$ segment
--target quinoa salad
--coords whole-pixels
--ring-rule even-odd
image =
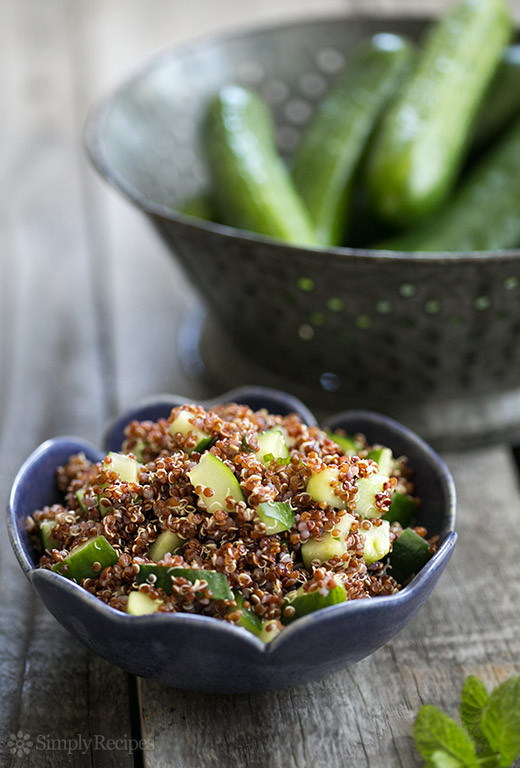
[[[390,595],[399,591],[435,552],[437,539],[416,524],[421,502],[414,496],[413,473],[405,457],[396,457],[387,446],[369,445],[362,435],[329,434],[315,426],[306,426],[297,415],[280,416],[233,403],[214,406],[210,411],[194,404],[174,407],[168,419],[129,423],[121,453],[111,453],[95,464],[79,453],[57,470],[57,486],[64,496],[63,502],[32,513],[27,525],[40,555],[40,566],[73,580],[110,607],[134,615],[177,612],[201,614],[238,625],[269,643],[286,625],[309,613],[339,602]]]

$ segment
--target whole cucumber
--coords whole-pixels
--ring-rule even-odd
[[[490,251],[520,247],[520,119],[517,119],[504,138],[487,152],[485,156],[471,172],[452,201],[441,212],[434,216],[417,229],[380,245],[384,250],[413,251]]]
[[[511,35],[512,21],[503,0],[461,0],[429,32],[415,70],[404,87],[402,94],[392,106],[384,119],[368,162],[367,183],[375,209],[383,219],[398,225],[413,224],[440,206],[452,189],[466,151],[476,113]]]
[[[319,107],[303,136],[295,156],[292,173],[295,185],[310,212],[318,241],[325,245],[338,245],[342,242],[352,203],[352,185],[361,157],[377,121],[411,67],[413,48],[404,38],[393,34],[382,33],[376,35],[359,49],[345,71],[339,77]]]
[[[210,106],[205,131],[205,145],[213,183],[214,198],[218,208],[219,220],[228,225],[266,235],[292,243],[303,244],[316,244],[309,216],[294,187],[288,171],[276,151],[272,121],[268,108],[256,93],[235,85],[223,87]]]
[[[520,114],[520,44],[509,46],[506,50],[497,72],[491,83],[481,108],[477,116],[472,143],[472,152],[477,152],[490,144],[512,121],[516,115]]]

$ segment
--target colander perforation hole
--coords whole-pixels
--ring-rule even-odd
[[[355,321],[356,326],[361,330],[369,330],[372,326],[372,318],[367,314],[361,314],[356,316]]]
[[[297,287],[302,291],[306,292],[310,292],[314,290],[315,286],[314,279],[307,277],[300,277],[297,281]]]
[[[314,336],[314,330],[311,325],[307,324],[302,324],[298,330],[298,334],[301,340],[306,341],[311,341]]]
[[[302,75],[299,80],[299,86],[302,94],[311,99],[316,99],[323,96],[328,86],[327,80],[323,76],[318,73],[313,72],[309,72]]]
[[[417,290],[416,286],[412,283],[403,283],[399,288],[400,295],[404,298],[410,298],[416,295]]]
[[[337,297],[332,297],[328,300],[327,305],[328,309],[332,312],[341,312],[344,307],[344,302],[341,298]]]
[[[312,113],[312,108],[308,101],[298,98],[293,98],[287,102],[284,108],[284,112],[287,119],[292,123],[298,125],[304,125],[309,119]]]
[[[490,296],[482,295],[474,299],[474,306],[477,311],[483,311],[489,309],[491,306],[491,301]]]
[[[283,104],[289,96],[290,90],[285,82],[278,80],[271,80],[265,83],[264,83],[261,89],[261,94],[266,101],[273,106]]]
[[[442,307],[441,302],[437,299],[432,298],[426,301],[424,305],[424,311],[428,314],[432,315],[440,313]]]
[[[393,305],[391,301],[384,299],[377,301],[375,308],[376,312],[381,315],[387,315],[392,313],[393,309]]]
[[[345,66],[345,57],[343,53],[336,48],[332,47],[327,47],[319,50],[316,57],[316,61],[318,66],[321,71],[330,74],[334,74],[340,71]]]
[[[319,311],[316,311],[311,314],[310,319],[311,324],[316,327],[324,326],[326,318],[323,313]]]

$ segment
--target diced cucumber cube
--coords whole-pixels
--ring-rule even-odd
[[[226,499],[230,497],[236,501],[243,501],[244,497],[238,481],[232,471],[219,459],[210,453],[204,453],[196,467],[187,473],[194,488],[201,487],[202,491],[199,494],[199,506],[211,512],[221,509],[227,509]],[[208,497],[204,492],[208,488],[213,494]]]
[[[170,425],[168,429],[171,435],[174,436],[179,433],[186,438],[190,433],[194,433],[198,440],[195,446],[188,453],[196,452],[201,452],[207,448],[212,443],[212,436],[199,428],[194,426],[192,422],[194,415],[190,410],[181,410]]]
[[[259,445],[259,449],[255,454],[259,461],[267,465],[273,460],[282,459],[287,459],[290,454],[283,434],[280,429],[272,429],[259,433],[257,437]]]
[[[127,608],[126,610],[128,614],[136,616],[151,614],[157,612],[163,603],[163,601],[159,599],[153,599],[148,595],[139,591],[133,591],[128,594]]]
[[[55,520],[42,520],[39,525],[40,534],[43,547],[46,550],[51,550],[59,547],[59,543],[56,539],[52,537],[52,531],[55,525]]]
[[[367,458],[375,462],[378,466],[380,474],[388,476],[391,474],[394,466],[393,454],[390,448],[386,447],[380,447],[372,450],[367,454]]]
[[[345,513],[336,524],[334,530],[339,530],[339,538],[344,539],[347,537],[350,532],[351,527],[355,519],[351,514]]]
[[[328,467],[311,476],[307,484],[307,491],[315,502],[323,502],[333,508],[340,509],[345,509],[348,503],[335,494],[332,484],[338,481],[339,471],[336,467]]]
[[[358,480],[358,492],[355,500],[356,504],[355,511],[360,515],[366,518],[380,518],[384,512],[376,506],[376,496],[384,491],[384,485],[390,481],[388,477],[378,473],[366,477]]]
[[[265,523],[266,529],[266,534],[270,535],[289,530],[294,524],[294,511],[288,503],[270,501],[259,504],[257,510],[257,514],[261,522]]]
[[[230,588],[225,574],[214,571],[194,569],[190,568],[179,568],[150,564],[142,564],[136,578],[137,583],[147,583],[157,588],[162,588],[167,594],[171,594],[172,590],[172,579],[180,577],[184,578],[193,583],[203,580],[207,582],[207,589],[211,591],[211,595],[212,599],[225,600],[233,600],[233,594]]]
[[[311,563],[316,560],[320,563],[324,562],[335,556],[341,556],[345,553],[346,549],[345,539],[349,534],[352,523],[355,519],[351,514],[345,513],[335,527],[339,532],[339,536],[333,536],[331,532],[325,533],[322,540],[312,538],[304,542],[301,546],[301,551],[302,559],[306,568],[310,571]]]
[[[345,552],[346,548],[344,540],[339,538],[335,538],[329,533],[325,533],[322,540],[318,540],[314,538],[309,539],[301,545],[301,554],[303,562],[306,568],[310,570],[312,562],[316,560],[320,563],[324,562],[335,556],[341,557]]]
[[[387,555],[391,548],[390,533],[390,522],[382,520],[380,525],[369,524],[371,526],[367,531],[362,524],[359,531],[364,540],[364,549],[363,558],[367,564],[371,564],[380,560]]]
[[[131,457],[121,453],[109,452],[103,463],[106,470],[112,471],[117,473],[121,481],[131,483],[138,483],[138,477],[141,466],[136,460]]]
[[[184,541],[179,535],[171,531],[167,530],[162,532],[149,548],[149,557],[156,562],[162,560],[167,553],[175,554],[180,549],[183,547]]]
[[[265,643],[271,642],[274,638],[280,634],[281,628],[278,622],[273,620],[263,620],[261,629],[257,636]]]
[[[287,595],[284,604],[284,608],[290,605],[296,610],[291,617],[287,617],[282,614],[282,623],[287,624],[300,617],[315,611],[334,604],[346,601],[346,593],[343,584],[338,584],[333,589],[328,591],[325,595],[319,590],[308,592],[304,591],[303,585]]]
[[[83,544],[73,548],[68,556],[62,561],[53,565],[53,570],[70,579],[78,581],[84,578],[97,578],[103,569],[117,562],[118,558],[117,553],[104,536],[99,536],[89,540]],[[100,567],[92,567],[97,563]]]
[[[395,493],[392,497],[390,508],[383,516],[383,520],[388,520],[390,523],[397,522],[404,528],[409,527],[414,521],[417,511],[417,505],[415,499],[411,496]]]
[[[430,558],[430,552],[428,542],[410,528],[406,528],[402,533],[394,542],[392,550],[388,560],[390,567],[388,572],[402,585],[414,574],[418,573]]]

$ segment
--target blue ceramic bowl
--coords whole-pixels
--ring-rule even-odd
[[[26,517],[35,510],[59,500],[54,471],[73,454],[83,450],[90,460],[99,461],[106,454],[87,442],[71,437],[55,438],[44,443],[25,461],[14,482],[8,506],[10,539],[21,566],[39,596],[57,620],[90,649],[131,673],[177,687],[202,691],[234,693],[286,688],[322,677],[362,659],[383,645],[406,625],[427,599],[447,564],[455,545],[455,490],[450,472],[438,455],[413,433],[384,416],[364,411],[347,411],[330,419],[325,426],[366,433],[368,440],[389,445],[396,455],[406,454],[415,472],[416,492],[422,499],[421,520],[431,533],[440,535],[440,549],[408,586],[395,595],[354,601],[332,606],[302,618],[290,625],[270,644],[266,645],[245,630],[206,616],[179,614],[132,617],[107,606],[76,584],[51,571],[37,568],[37,557],[25,528]],[[246,387],[225,394],[203,405],[219,402],[237,402],[283,414],[296,411],[306,423],[315,424],[315,418],[301,402],[286,394],[275,390]],[[187,401],[174,395],[155,398],[117,419],[107,431],[104,450],[120,450],[125,425],[132,419],[155,419],[168,416],[172,407]]]

